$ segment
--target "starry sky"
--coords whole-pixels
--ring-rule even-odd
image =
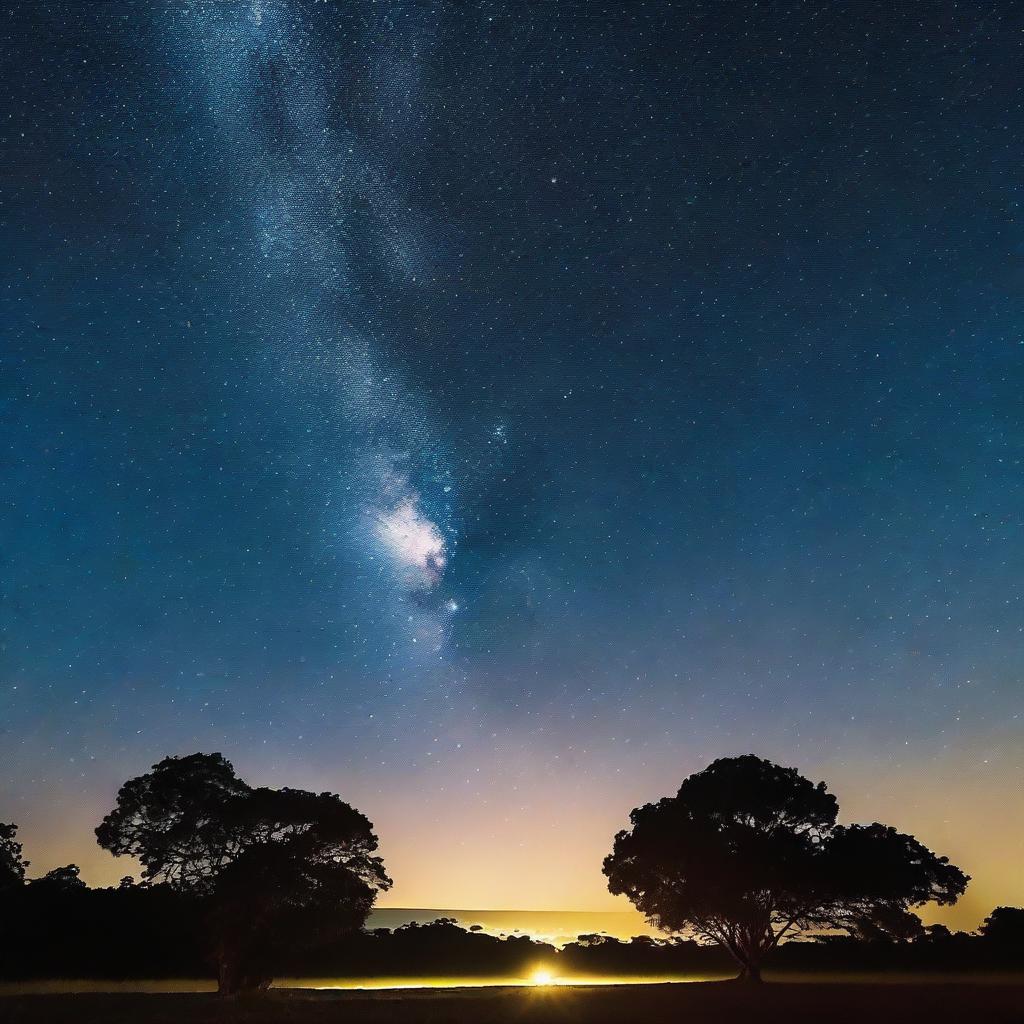
[[[4,11],[0,97],[0,581],[0,820],[18,821],[34,871],[75,860],[93,885],[126,873],[91,837],[120,783],[170,753],[221,750],[250,782],[339,791],[375,821],[399,906],[623,910],[605,890],[600,862],[632,806],[668,793],[715,756],[754,751],[829,782],[845,820],[882,820],[912,832],[975,877],[964,901],[940,919],[971,928],[997,903],[1024,903],[1024,105],[1024,14],[1003,2],[477,3],[285,0],[46,1]]]

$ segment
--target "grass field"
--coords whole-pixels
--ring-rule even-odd
[[[668,1022],[694,1024],[820,1020],[833,1024],[882,1024],[889,1022],[1024,1024],[1024,982],[990,979],[984,982],[776,982],[757,987],[728,982],[641,985],[504,987],[467,989],[424,989],[365,992],[347,991],[277,990],[258,997],[224,1001],[209,993],[100,993],[12,995],[0,996],[0,1023],[5,1024],[273,1024],[420,1024],[623,1024]]]

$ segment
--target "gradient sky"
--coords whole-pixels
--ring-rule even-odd
[[[35,872],[73,859],[95,885],[126,873],[91,837],[120,783],[169,753],[221,750],[250,782],[339,791],[375,821],[400,906],[621,910],[605,890],[599,864],[632,806],[667,793],[717,755],[758,752],[830,783],[846,820],[881,820],[912,832],[975,877],[962,905],[941,919],[972,928],[994,904],[1024,902],[1024,14],[1006,3],[412,3],[287,0],[58,3],[11,4],[0,22],[0,328],[0,558],[0,820],[18,821]]]

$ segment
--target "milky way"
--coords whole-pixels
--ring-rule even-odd
[[[0,820],[19,822],[34,872],[74,860],[90,882],[116,881],[126,869],[99,851],[91,835],[121,782],[168,754],[221,750],[252,783],[339,791],[374,820],[399,906],[612,909],[600,864],[632,806],[668,793],[715,756],[755,752],[827,781],[850,819],[890,821],[961,864],[974,881],[947,921],[973,927],[997,903],[1021,903],[1022,767],[1024,420],[1022,17],[1012,4],[908,0],[892,5],[717,2],[670,4],[242,0],[93,3],[52,0],[10,6],[0,24],[0,253],[0,461]]]
[[[205,82],[209,114],[235,185],[238,208],[251,221],[256,252],[240,254],[240,286],[260,293],[268,359],[278,367],[272,398],[312,421],[299,458],[320,457],[329,468],[323,479],[323,514],[328,541],[349,544],[347,571],[373,575],[372,561],[381,568],[369,585],[381,588],[375,607],[401,625],[401,638],[441,651],[451,600],[434,600],[455,545],[452,475],[424,404],[388,350],[396,332],[386,309],[374,313],[366,293],[380,277],[413,281],[427,269],[423,243],[387,181],[386,169],[371,154],[372,143],[348,127],[323,71],[331,59],[315,38],[301,5],[256,0],[251,4],[194,3],[167,14],[166,36],[181,42],[176,61]],[[393,106],[396,100],[375,87],[369,102]],[[366,207],[366,222],[354,226],[352,210]],[[334,87],[349,84],[344,69]]]

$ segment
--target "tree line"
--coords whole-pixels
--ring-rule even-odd
[[[610,892],[624,895],[671,939],[621,941],[586,935],[559,951],[524,937],[499,938],[458,928],[452,920],[388,931],[363,929],[378,895],[391,887],[370,820],[335,794],[249,786],[221,754],[196,754],[165,759],[119,788],[114,807],[95,830],[100,847],[141,864],[141,882],[128,874],[116,889],[88,889],[73,864],[28,881],[15,825],[0,825],[0,972],[3,976],[97,974],[191,976],[211,970],[223,995],[268,987],[276,975],[516,972],[538,957],[567,971],[720,972],[731,958],[743,979],[758,982],[766,955],[778,965],[836,966],[835,958],[863,968],[884,950],[884,964],[915,967],[955,961],[963,967],[1018,967],[1024,948],[1024,909],[997,907],[975,938],[924,927],[914,911],[930,903],[953,904],[970,881],[960,869],[912,837],[882,824],[838,825],[838,802],[825,786],[754,755],[720,759],[684,780],[676,795],[635,809],[603,865]],[[97,944],[83,941],[99,924],[105,937]]]

